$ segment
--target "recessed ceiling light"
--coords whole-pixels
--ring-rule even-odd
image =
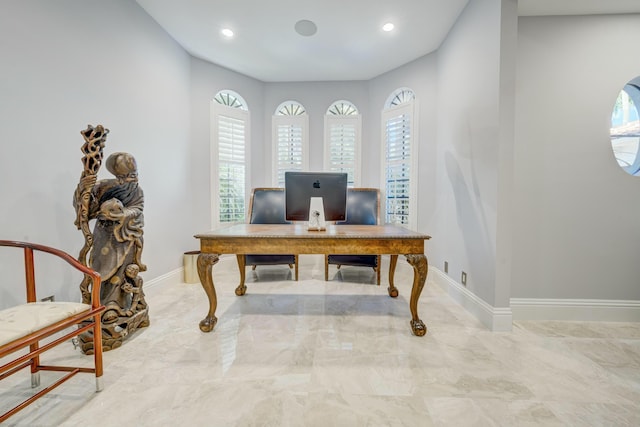
[[[231,38],[234,36],[234,32],[230,29],[229,28],[225,28],[221,30],[221,34],[225,37],[227,38]]]
[[[314,35],[317,31],[317,27],[315,23],[309,20],[299,20],[294,27],[297,33],[303,36],[310,36]]]
[[[392,23],[387,23],[382,26],[383,31],[388,32],[392,31],[394,28],[394,24]]]

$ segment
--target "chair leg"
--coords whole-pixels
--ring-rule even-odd
[[[95,375],[96,385],[96,391],[98,392],[102,391],[104,387],[103,380],[103,349],[102,334],[101,313],[95,315],[93,320],[94,324],[92,329],[93,329],[94,360]]]
[[[31,374],[31,387],[34,388],[40,386],[40,374],[39,370],[40,362],[40,356],[36,354],[31,360],[31,364],[30,368]],[[29,346],[31,352],[36,352],[39,348],[39,343],[37,342]]]
[[[324,278],[325,276],[325,282],[328,281],[328,255],[325,255],[324,265],[325,269],[325,273]]]
[[[252,270],[256,270],[257,265],[253,265],[252,268]]]
[[[382,267],[381,260],[381,255],[378,255],[377,258],[377,265],[375,269],[376,271],[376,275],[377,285],[380,286],[381,278],[381,265]]]
[[[298,255],[296,255],[294,256],[295,274],[295,281],[298,281],[298,265],[299,267],[298,259]]]
[[[31,373],[31,387],[34,388],[35,388],[40,386],[40,372],[33,372],[35,373]]]

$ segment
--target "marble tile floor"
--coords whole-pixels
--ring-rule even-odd
[[[410,333],[408,304],[413,271],[400,257],[395,282],[401,293],[397,300],[387,296],[387,267],[383,268],[383,284],[378,288],[372,270],[344,267],[338,274],[332,265],[329,283],[325,282],[322,257],[301,256],[300,282],[291,281],[291,271],[285,266],[260,267],[254,272],[247,270],[247,295],[238,298],[233,292],[239,278],[234,258],[224,258],[214,268],[214,281],[217,286],[219,322],[212,333],[202,333],[197,326],[209,307],[200,284],[184,284],[146,289],[152,325],[134,334],[121,348],[105,353],[104,391],[96,394],[92,375],[78,375],[4,423],[11,426],[443,426],[640,426],[640,323],[598,323],[539,321],[515,322],[511,333],[495,333],[487,330],[429,279],[420,299],[419,315],[429,328],[426,337],[415,337]],[[32,392],[26,370],[0,382],[0,411],[4,411]],[[79,358],[92,362],[69,343],[44,355],[50,363]],[[58,374],[44,372],[41,383],[56,379]]]

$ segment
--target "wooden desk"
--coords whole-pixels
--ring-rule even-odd
[[[215,314],[217,299],[212,277],[212,266],[218,262],[219,254],[236,254],[240,272],[240,283],[235,290],[236,295],[241,296],[246,293],[244,255],[250,253],[281,254],[391,254],[388,295],[397,298],[398,290],[394,285],[393,277],[399,253],[405,255],[408,262],[414,269],[414,277],[409,306],[412,317],[410,324],[413,333],[417,336],[425,336],[427,329],[425,325],[419,318],[417,311],[418,301],[427,276],[428,264],[424,251],[424,241],[430,239],[430,236],[411,231],[403,227],[390,225],[329,225],[326,231],[309,231],[301,224],[238,224],[194,236],[200,240],[201,252],[197,260],[197,268],[200,280],[209,300],[209,311],[199,325],[202,332],[209,332],[214,328],[217,321]]]

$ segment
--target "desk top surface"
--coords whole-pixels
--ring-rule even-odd
[[[401,226],[393,225],[327,225],[326,231],[309,231],[305,224],[236,224],[195,235],[197,239],[246,238],[280,238],[294,239],[298,238],[305,239],[311,238],[318,239],[414,239],[426,240],[431,239],[429,235],[415,232]]]

